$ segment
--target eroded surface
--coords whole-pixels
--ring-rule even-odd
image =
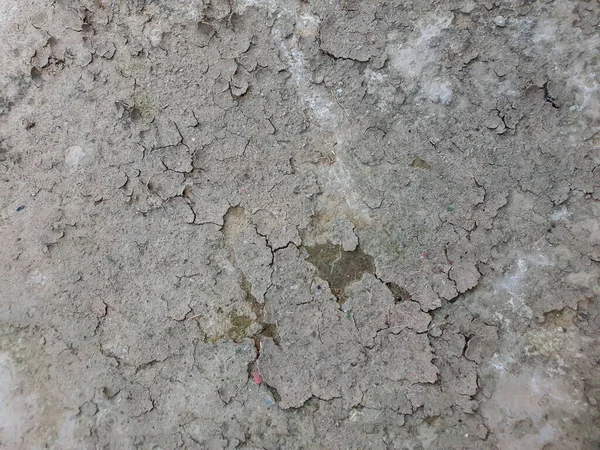
[[[399,449],[596,449],[600,444],[600,312],[597,300],[600,294],[600,137],[598,2],[586,1],[336,1],[91,1],[0,1],[0,262],[0,448]]]

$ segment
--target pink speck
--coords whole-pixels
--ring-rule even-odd
[[[263,383],[263,380],[261,376],[258,371],[259,370],[255,370],[252,372],[252,376],[255,383],[260,385],[261,384]]]
[[[426,252],[424,252],[423,251],[422,256],[424,259],[428,259],[429,258],[429,254],[426,250]]]
[[[246,188],[242,188],[241,190],[240,188],[240,192],[244,194],[247,193],[247,189]]]

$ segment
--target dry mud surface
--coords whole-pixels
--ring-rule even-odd
[[[556,0],[362,0],[1,0],[0,9],[0,447],[4,449],[402,449],[592,450],[600,448],[600,107],[600,2]]]

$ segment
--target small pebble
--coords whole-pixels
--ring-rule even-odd
[[[588,401],[592,406],[596,406],[598,403],[597,399],[593,397],[588,397]]]
[[[438,337],[442,335],[442,330],[438,327],[434,327],[429,330],[429,332],[430,336],[434,337]]]
[[[501,27],[505,27],[506,25],[506,18],[502,16],[496,16],[493,20],[496,26]]]

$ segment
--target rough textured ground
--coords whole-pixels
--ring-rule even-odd
[[[0,9],[0,447],[8,449],[529,449],[600,449],[600,79],[600,2],[536,0],[306,0],[1,0]]]

